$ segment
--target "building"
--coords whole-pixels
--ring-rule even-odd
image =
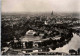
[[[30,30],[26,32],[26,36],[27,35],[33,36],[36,32],[32,30]]]
[[[43,22],[45,23],[43,24],[48,25],[48,22],[46,21]]]
[[[51,13],[51,16],[53,16],[53,10]]]

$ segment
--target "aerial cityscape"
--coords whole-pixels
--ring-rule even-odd
[[[62,55],[60,54],[66,54],[67,56],[67,53],[61,53],[55,52],[51,52],[51,50],[55,50],[57,48],[62,47],[70,42],[72,38],[73,38],[75,34],[79,36],[80,36],[79,30],[80,30],[79,26],[80,24],[80,19],[79,19],[76,17],[67,17],[63,16],[59,17],[54,15],[53,11],[49,14],[51,15],[45,15],[47,16],[41,15],[36,15],[38,16],[32,15],[33,16],[29,15],[21,15],[23,16],[19,15],[2,15],[2,27],[1,25],[2,35],[1,42],[2,54],[27,54],[25,55],[30,54],[34,55],[37,54],[53,54],[51,55],[55,54],[54,55],[58,54]],[[73,52],[76,54],[80,54],[80,53],[76,53],[78,52],[74,50]],[[6,49],[7,47],[7,51]],[[80,52],[80,49],[79,50]]]
[[[8,8],[7,10],[5,6],[7,6],[7,7],[14,4],[10,3],[9,5],[2,6],[1,23],[1,54],[4,55],[80,55],[80,43],[79,45],[80,41],[80,20],[79,13],[71,12],[63,13],[65,12],[59,13],[61,12],[56,12],[52,9],[48,12],[41,12],[41,7],[40,8],[40,10],[36,10],[35,12],[31,12],[34,11],[34,6],[32,10],[31,7],[30,8],[31,10],[29,11],[29,7],[28,9],[25,10],[29,12],[23,12],[23,13],[17,10],[16,9],[16,8],[12,10]],[[11,1],[9,0],[2,0],[6,3],[4,4],[7,4],[7,1]],[[42,0],[38,1],[33,3],[37,3],[36,4],[41,1],[42,3]],[[43,5],[45,5],[44,8],[46,8],[46,6],[44,2],[45,2],[44,0]],[[31,1],[28,1],[23,4],[25,4]],[[36,6],[35,8],[38,9],[39,7]],[[15,4],[17,2],[19,2],[15,0]],[[42,8],[42,11],[47,11],[45,10],[47,9],[43,10]],[[19,5],[18,4],[18,7],[16,6],[18,9]],[[3,1],[2,4],[3,5],[4,5]],[[25,11],[23,8],[22,12],[24,10]],[[49,1],[51,2],[53,0]],[[6,11],[10,10],[9,11],[9,12]],[[31,5],[33,5],[32,3]],[[27,4],[26,6],[28,6]],[[12,11],[14,12],[11,12]],[[38,11],[40,12],[37,12]]]

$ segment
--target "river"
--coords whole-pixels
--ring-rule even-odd
[[[76,49],[80,48],[80,37],[76,34],[73,33],[73,37],[69,43],[60,48],[55,48],[57,49],[52,52],[62,52],[69,53],[70,48],[71,49],[78,50]],[[51,49],[51,51],[52,51],[52,50]]]

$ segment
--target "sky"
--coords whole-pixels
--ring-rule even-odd
[[[2,12],[8,13],[6,12],[10,13],[8,12],[12,13],[17,12],[15,13],[29,12],[52,12],[50,11],[59,12],[80,12],[80,6],[79,8],[80,4],[80,0],[2,0],[1,7]]]

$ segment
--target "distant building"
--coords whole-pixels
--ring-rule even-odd
[[[48,22],[46,21],[43,23],[46,25],[48,25]]]
[[[38,50],[33,50],[33,52],[38,52]]]
[[[51,13],[51,16],[53,16],[53,10]]]
[[[14,39],[14,43],[17,43],[18,41],[15,37]]]
[[[42,37],[45,35],[41,33],[38,35]]]
[[[63,22],[60,21],[56,22],[56,24],[63,24],[61,23]]]

